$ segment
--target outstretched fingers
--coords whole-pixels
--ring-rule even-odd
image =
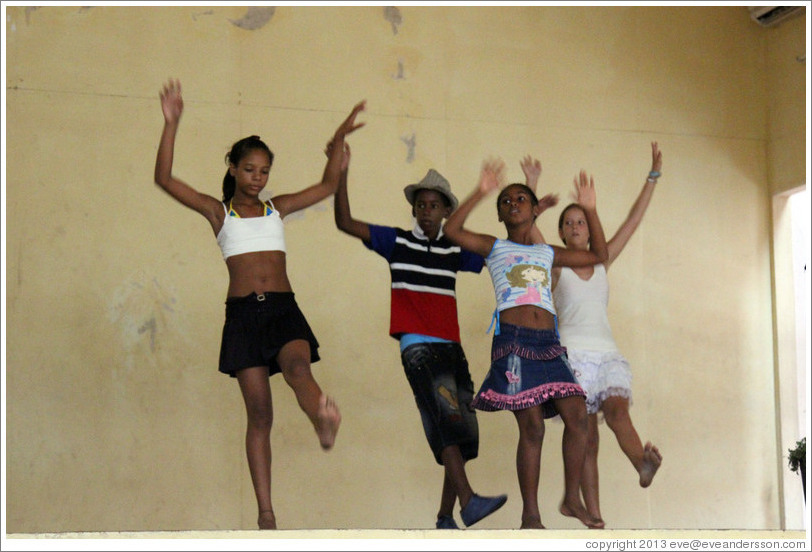
[[[542,212],[547,209],[551,208],[557,205],[559,201],[559,198],[557,194],[547,194],[539,199],[539,204]]]
[[[500,158],[489,158],[484,161],[482,166],[480,178],[480,190],[484,193],[488,193],[501,187],[505,179],[505,162]]]
[[[654,171],[660,172],[662,167],[662,153],[659,149],[658,142],[654,141],[655,142],[651,142],[652,152],[652,163],[651,170]]]
[[[170,78],[163,86],[161,93],[161,97],[167,96],[171,94],[181,94],[181,84],[179,80]]]
[[[527,184],[535,193],[538,181],[538,180],[542,172],[542,169],[540,161],[531,157],[530,155],[526,155],[520,162],[520,165],[526,178]]]
[[[181,85],[179,80],[175,79],[169,79],[163,86],[159,94],[164,115],[167,122],[177,122],[183,110],[183,102]]]
[[[596,197],[594,185],[594,177],[587,174],[586,170],[581,170],[578,176],[574,177],[574,182],[576,193],[576,200],[584,209],[594,209],[596,205]]]
[[[351,112],[338,128],[336,132],[336,138],[342,138],[347,135],[364,126],[365,122],[357,123],[354,121],[360,112],[365,110],[366,104],[366,100],[362,100],[354,106]]]

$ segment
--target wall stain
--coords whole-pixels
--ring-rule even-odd
[[[407,152],[406,163],[412,163],[415,157],[416,141],[416,137],[414,132],[409,136],[401,136],[401,140],[407,147]]]
[[[213,10],[207,10],[209,11],[193,13],[191,18],[195,21],[197,21],[198,17],[201,16],[209,15],[213,15]]]
[[[402,17],[400,12],[398,8],[393,6],[384,7],[384,19],[391,24],[393,34],[398,35],[398,28],[402,23]]]
[[[242,18],[235,20],[228,20],[235,26],[248,30],[257,30],[267,24],[273,16],[275,11],[275,7],[250,7]]]
[[[31,14],[36,11],[42,8],[39,6],[30,6],[25,8],[24,12],[25,16],[26,25],[30,25]],[[93,9],[93,6],[83,6],[79,8],[78,13],[83,14],[92,9]],[[16,31],[16,24],[12,21],[10,30],[13,32]],[[10,21],[10,16],[7,16],[7,21]]]
[[[111,294],[112,301],[108,308],[109,319],[120,329],[123,348],[129,353],[136,351],[144,337],[148,337],[148,346],[151,353],[155,353],[158,347],[158,341],[159,333],[166,330],[174,320],[167,320],[167,313],[174,313],[175,297],[164,289],[154,276],[150,281],[143,274],[123,283]],[[173,332],[178,329],[173,326]]]
[[[30,14],[34,12],[35,11],[40,9],[40,7],[33,6],[35,7],[26,7],[24,11],[25,15],[26,23],[28,26],[30,23]]]
[[[397,73],[392,76],[396,80],[403,80],[405,79],[404,74],[404,67],[403,60],[399,58],[398,61],[398,66]]]
[[[157,327],[156,319],[153,315],[151,318],[140,327],[138,329],[138,334],[143,334],[149,331],[150,341],[150,349],[153,353],[155,350],[155,342]]]

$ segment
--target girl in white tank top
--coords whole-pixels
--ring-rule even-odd
[[[589,447],[584,467],[581,486],[586,507],[592,517],[602,519],[599,502],[598,475],[598,412],[602,413],[609,427],[615,434],[621,448],[639,474],[639,484],[643,487],[649,486],[662,461],[662,456],[657,447],[648,442],[644,446],[632,423],[629,411],[631,400],[631,372],[627,361],[618,351],[611,330],[607,314],[609,290],[606,274],[612,263],[624,248],[639,224],[649,203],[662,167],[662,155],[656,142],[651,142],[652,161],[650,173],[627,218],[607,244],[608,258],[605,263],[578,269],[559,268],[553,270],[553,293],[559,316],[559,331],[574,371],[587,393]],[[575,203],[563,209],[559,219],[559,236],[569,250],[588,250],[590,246],[590,235],[582,209]]]

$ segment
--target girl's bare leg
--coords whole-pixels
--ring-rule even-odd
[[[325,451],[333,447],[338,429],[341,421],[341,416],[337,406],[333,399],[324,394],[312,375],[310,365],[310,346],[306,340],[294,340],[283,346],[277,357],[277,361],[281,368],[284,379],[294,392],[300,407],[308,417],[316,430],[321,446]]]
[[[516,465],[518,478],[523,504],[521,529],[543,529],[544,527],[541,522],[538,501],[538,491],[540,476],[540,465],[542,445],[545,431],[543,414],[541,405],[513,412],[516,418],[519,429],[519,438],[516,457]]]
[[[600,528],[604,526],[603,522],[594,518],[588,513],[581,500],[580,491],[580,484],[584,466],[586,450],[588,418],[584,398],[580,396],[573,396],[555,400],[556,407],[565,425],[562,444],[565,478],[565,495],[559,510],[563,515],[577,518],[589,528]]]
[[[247,426],[245,443],[248,463],[259,511],[258,523],[259,529],[276,529],[276,523],[271,500],[271,457],[270,434],[273,418],[272,400],[267,367],[254,367],[241,370],[236,374],[244,400],[247,414]]]
[[[599,440],[598,423],[598,418],[596,414],[588,415],[586,456],[580,486],[586,508],[591,517],[597,520],[602,520],[599,502],[599,484],[598,461]]]
[[[633,425],[629,412],[629,400],[619,396],[611,396],[602,403],[601,408],[608,426],[614,432],[621,449],[631,462],[639,474],[639,483],[641,487],[649,487],[662,461],[662,457],[657,448],[649,442],[644,447]]]

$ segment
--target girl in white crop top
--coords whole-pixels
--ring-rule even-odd
[[[217,236],[217,241],[225,261],[232,256],[247,253],[262,251],[277,251],[286,252],[284,233],[284,226],[280,215],[273,207],[273,203],[269,200],[263,203],[263,216],[244,218],[233,208],[233,200],[228,203],[228,208],[224,202],[223,207],[226,213],[222,226]]]
[[[565,495],[560,507],[561,514],[576,517],[588,527],[602,528],[601,523],[589,515],[581,501],[579,486],[587,440],[585,394],[569,367],[555,331],[555,310],[550,299],[550,269],[559,266],[588,266],[606,260],[606,246],[597,212],[593,181],[583,172],[574,180],[579,202],[585,207],[593,234],[594,248],[588,251],[574,251],[537,242],[540,234],[534,221],[543,209],[532,190],[521,184],[511,184],[501,190],[497,200],[497,214],[507,231],[507,240],[498,240],[494,236],[476,233],[462,227],[464,222],[475,206],[504,181],[504,163],[500,160],[485,162],[478,187],[449,218],[445,226],[446,235],[463,248],[485,257],[493,279],[499,319],[493,339],[491,368],[472,405],[481,410],[511,410],[516,418],[520,435],[517,456],[517,471],[523,499],[522,528],[542,528],[537,497],[544,418],[559,413],[564,423]]]
[[[313,425],[323,450],[332,448],[342,418],[332,398],[323,393],[311,374],[310,363],[318,359],[317,342],[294,300],[286,269],[286,255],[282,221],[286,215],[307,208],[335,192],[345,155],[345,136],[364,125],[354,120],[366,103],[359,102],[337,129],[331,141],[332,147],[321,181],[297,192],[276,196],[271,204],[258,198],[266,185],[273,160],[273,153],[257,135],[236,142],[227,156],[228,169],[224,178],[222,201],[196,190],[172,174],[175,139],[183,108],[180,82],[171,80],[164,85],[160,95],[165,122],[156,159],[155,182],[175,200],[205,216],[217,237],[229,274],[224,332],[220,358],[220,371],[238,379],[247,412],[246,452],[258,507],[258,525],[260,529],[276,529],[276,521],[271,501],[271,462],[270,436],[272,405],[269,376],[280,370]]]
[[[587,394],[588,426],[588,451],[583,472],[581,486],[585,504],[590,515],[602,520],[599,502],[598,467],[598,412],[602,413],[610,429],[614,432],[621,449],[639,474],[640,487],[649,487],[662,461],[662,456],[657,447],[648,442],[644,446],[629,415],[632,375],[627,361],[618,350],[610,328],[607,314],[609,290],[607,272],[612,263],[619,255],[638,226],[648,206],[662,167],[662,155],[656,142],[651,142],[652,161],[650,173],[626,219],[607,243],[608,257],[604,263],[578,268],[553,268],[553,295],[558,313],[561,342],[567,349],[570,362]],[[559,219],[559,235],[569,251],[587,251],[590,246],[590,234],[583,211],[576,203],[563,209]]]

